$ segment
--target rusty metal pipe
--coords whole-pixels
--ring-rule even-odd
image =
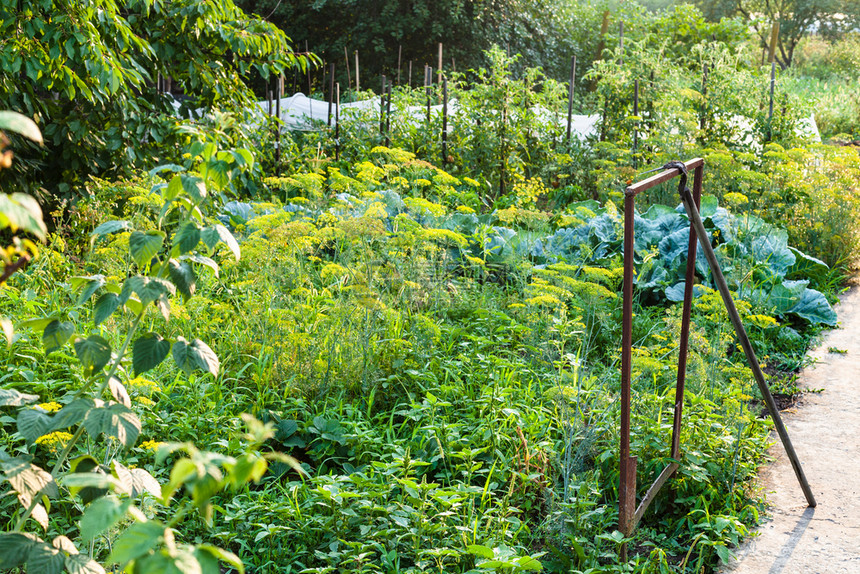
[[[673,420],[673,427],[671,445],[671,459],[680,460],[680,437],[687,362],[691,311],[696,254],[697,236],[695,229],[691,224],[688,245],[688,250],[685,280],[685,291],[683,303],[682,322],[679,345],[678,365]],[[703,173],[703,165],[695,168],[693,191],[693,199],[698,209],[700,203]],[[682,179],[682,185],[686,183]]]

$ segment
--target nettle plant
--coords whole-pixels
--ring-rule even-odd
[[[293,464],[287,456],[260,453],[261,444],[271,435],[270,429],[248,415],[244,451],[235,457],[199,450],[189,443],[171,443],[160,446],[157,463],[176,456],[167,485],[162,485],[146,470],[121,463],[120,454],[135,444],[142,428],[123,383],[132,369],[137,376],[156,367],[171,354],[177,366],[188,373],[199,369],[217,378],[220,366],[217,356],[203,341],[153,332],[140,333],[143,324],[169,324],[171,299],[178,294],[187,299],[195,295],[197,274],[202,266],[218,273],[214,252],[223,244],[239,259],[239,244],[225,226],[208,222],[204,212],[211,195],[228,193],[234,173],[252,166],[253,158],[248,150],[218,151],[214,143],[194,143],[187,166],[166,165],[150,173],[161,180],[152,189],[164,202],[154,230],[136,231],[129,221],[106,221],[92,232],[92,242],[116,232],[128,232],[129,267],[126,280],[117,283],[99,275],[72,278],[71,283],[79,292],[76,311],[27,321],[25,325],[41,335],[47,354],[61,349],[71,340],[83,374],[83,384],[48,405],[32,407],[40,397],[13,389],[0,389],[0,408],[17,408],[16,431],[4,428],[13,443],[19,440],[13,455],[0,448],[0,468],[5,494],[14,494],[20,504],[5,532],[0,533],[0,571],[17,568],[44,574],[106,572],[96,559],[109,552],[104,562],[134,573],[161,572],[220,573],[219,559],[243,572],[239,557],[209,544],[177,544],[174,527],[195,508],[208,525],[212,519],[211,497],[225,488],[235,488],[262,477],[272,457]],[[34,464],[35,444],[53,441],[57,454],[50,471]],[[76,541],[62,534],[48,541],[48,533],[69,532],[68,517],[59,515],[70,508],[81,513]],[[165,511],[170,520],[156,520],[153,500],[169,509],[174,494],[183,488],[189,495],[178,508]],[[88,317],[90,321],[74,323],[69,319]]]

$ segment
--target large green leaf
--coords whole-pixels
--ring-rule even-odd
[[[50,433],[53,421],[49,415],[37,409],[24,409],[19,412],[17,419],[17,428],[18,432],[27,442],[32,444],[40,437]]]
[[[179,228],[174,237],[174,250],[176,255],[185,254],[195,249],[200,241],[201,237],[200,231],[197,225],[193,220],[189,220]]]
[[[38,543],[36,539],[31,535],[18,532],[0,532],[0,571],[8,571],[25,562],[30,552]]]
[[[116,541],[113,546],[112,551],[106,562],[110,563],[118,563],[122,565],[147,554],[158,545],[165,533],[165,526],[158,521],[152,520],[147,522],[138,522],[129,527]]]
[[[106,284],[106,280],[104,275],[98,274],[97,275],[81,277],[73,277],[70,281],[74,289],[80,289],[81,291],[78,301],[78,305],[81,305],[89,300],[97,290]]]
[[[65,566],[68,574],[107,574],[103,567],[90,557],[82,554],[74,554],[66,557],[65,560]]]
[[[205,184],[202,178],[195,176],[184,174],[180,174],[181,181],[183,189],[192,199],[194,203],[198,203],[204,199],[207,195],[207,192]]]
[[[752,253],[756,262],[765,262],[775,274],[783,278],[790,268],[795,264],[796,260],[795,256],[788,246],[788,235],[784,230],[773,228],[766,235],[754,238],[751,245]]]
[[[193,295],[196,289],[196,279],[192,267],[186,262],[180,262],[174,259],[170,259],[168,263],[169,275],[171,281],[186,300],[190,299]]]
[[[99,297],[94,305],[93,312],[93,320],[95,325],[97,326],[109,318],[120,305],[120,300],[118,295],[114,293],[104,293]]]
[[[43,143],[41,132],[36,124],[32,119],[17,112],[11,111],[0,111],[0,131],[9,131],[17,133],[38,143]]]
[[[181,261],[182,260],[186,259],[198,264],[203,265],[212,269],[216,277],[218,277],[220,269],[218,265],[215,261],[208,257],[197,255],[188,255],[180,257]]]
[[[240,248],[238,243],[232,234],[227,228],[220,224],[205,228],[201,232],[201,240],[206,244],[209,249],[213,249],[219,242],[223,242],[229,247],[237,261],[240,259]]]
[[[132,228],[131,223],[127,221],[119,220],[112,220],[101,224],[92,231],[90,235],[92,242],[101,237],[121,231],[127,230]]]
[[[141,468],[137,468],[129,469],[114,459],[112,464],[115,477],[122,486],[123,490],[118,492],[128,495],[134,499],[144,493],[147,493],[156,498],[161,498],[162,492],[159,482],[147,471]]]
[[[88,376],[100,371],[107,365],[111,358],[111,348],[109,342],[101,336],[95,335],[91,335],[87,339],[77,338],[75,341],[74,346],[77,356],[81,362],[85,375]]]
[[[35,402],[40,399],[37,395],[25,394],[13,389],[0,389],[0,407],[7,406],[21,406]]]
[[[806,289],[802,294],[801,299],[796,305],[786,312],[799,316],[813,324],[824,324],[830,326],[836,326],[837,322],[837,315],[828,302],[824,295],[818,291],[813,289]]]
[[[32,497],[40,493],[48,487],[53,485],[53,478],[51,474],[32,464],[26,459],[19,457],[3,461],[0,465],[4,476],[16,492]]]
[[[145,334],[136,340],[133,345],[133,366],[136,376],[137,376],[155,367],[161,363],[170,351],[171,343],[156,333],[149,332]]]
[[[130,499],[121,501],[113,495],[109,495],[98,499],[91,503],[86,509],[80,519],[80,534],[82,539],[88,541],[115,525],[119,520],[123,518],[131,503]]]
[[[26,562],[26,571],[28,572],[43,574],[60,574],[63,570],[65,562],[65,555],[61,550],[43,542],[35,543],[28,556]]]
[[[93,408],[88,412],[84,421],[84,425],[88,433],[93,437],[103,434],[116,438],[126,447],[132,446],[138,438],[141,428],[140,421],[135,413],[120,403],[113,403],[106,406]]]
[[[8,227],[14,232],[20,229],[33,234],[41,240],[45,239],[47,231],[39,205],[31,196],[21,193],[14,193],[10,195],[0,192],[0,229]]]
[[[198,368],[210,373],[216,378],[218,375],[220,364],[218,357],[204,342],[199,339],[195,339],[189,343],[180,336],[174,345],[172,350],[174,359],[178,366],[188,373]]]
[[[128,300],[132,293],[136,293],[140,299],[142,305],[145,306],[159,299],[164,298],[169,294],[171,295],[175,294],[176,287],[169,281],[159,278],[152,278],[139,275],[128,278],[124,283],[119,298],[120,304],[125,304]]]
[[[46,326],[42,338],[46,353],[50,353],[61,348],[75,332],[75,326],[71,322],[54,320]]]
[[[74,400],[61,408],[53,417],[51,431],[68,428],[85,419],[86,415],[95,405],[91,399],[86,399],[80,398]]]
[[[162,248],[165,236],[164,232],[156,231],[149,231],[145,233],[138,231],[134,231],[129,238],[129,247],[132,258],[141,267],[147,265]]]

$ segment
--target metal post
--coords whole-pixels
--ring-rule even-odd
[[[390,122],[391,112],[392,86],[390,82],[387,87],[386,109],[385,142],[385,146],[390,148]]]
[[[571,69],[569,89],[567,124],[566,139],[569,146],[570,145],[572,129],[572,117],[576,70],[576,56],[574,55],[571,59]]]
[[[619,522],[618,529],[626,536],[632,535],[635,510],[637,458],[630,455],[630,410],[631,388],[632,338],[632,326],[634,246],[634,194],[626,194],[624,206],[624,251],[623,294],[622,349],[620,445]]]
[[[673,420],[673,427],[671,443],[671,457],[677,461],[680,457],[680,437],[688,350],[692,301],[693,296],[697,238],[695,227],[691,226],[689,235],[687,257],[681,331],[679,345],[679,352]],[[703,174],[703,166],[699,165],[694,172],[693,199],[698,209],[701,197]]]
[[[634,170],[637,166],[637,159],[636,155],[638,152],[638,132],[639,122],[638,118],[639,112],[639,81],[637,78],[634,83],[633,114],[634,118],[633,141],[633,157],[632,159]]]
[[[773,116],[774,93],[775,83],[775,71],[776,63],[772,61],[771,65],[770,88],[769,108],[768,117],[768,141],[772,140],[773,136],[772,122]]]
[[[332,117],[332,107],[334,87],[335,65],[333,62],[330,66],[330,72],[328,96],[328,107],[327,124],[330,128]]]
[[[348,89],[351,85],[351,80],[350,63],[348,55],[347,47],[345,45],[344,48],[345,60],[346,64],[347,78],[348,82],[347,83]]]
[[[704,132],[706,125],[707,96],[708,83],[708,75],[709,69],[707,63],[703,64],[702,88],[703,106],[700,118],[700,130],[702,133],[702,139],[704,139]]]
[[[384,135],[385,115],[385,104],[386,82],[386,76],[382,74],[381,79],[381,89],[379,98],[380,106],[380,128],[379,126],[380,135]]]
[[[339,138],[340,134],[339,123],[340,95],[340,86],[339,81],[336,85],[336,97],[335,120],[335,145],[336,143],[335,152],[336,161],[340,159],[340,143]]]
[[[355,63],[356,85],[356,92],[360,91],[359,68],[359,58],[358,51],[356,50],[354,51]]]
[[[442,83],[442,94],[443,98],[442,105],[442,131],[441,135],[442,147],[442,160],[443,164],[446,164],[448,155],[447,150],[447,121],[448,105],[447,77],[443,76]]]

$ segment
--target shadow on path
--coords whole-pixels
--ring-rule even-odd
[[[767,574],[782,574],[797,546],[815,514],[815,508],[807,507],[799,519],[797,523],[789,535],[788,539],[780,550],[775,559],[774,563]]]

